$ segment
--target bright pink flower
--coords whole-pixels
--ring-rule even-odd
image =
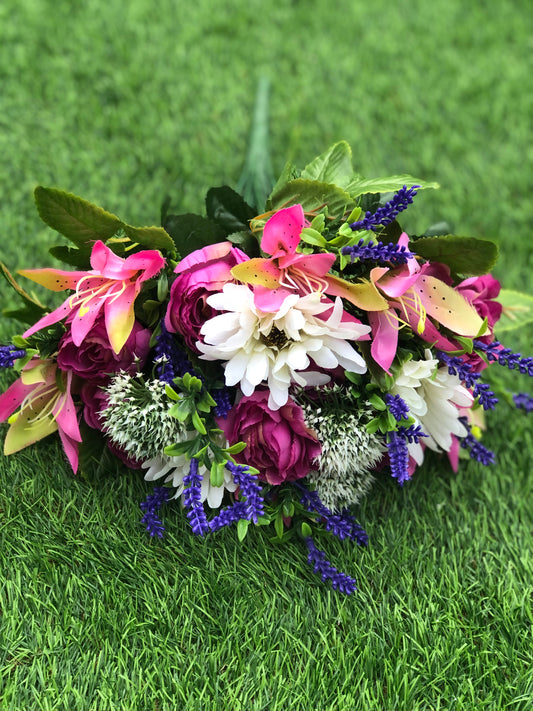
[[[221,418],[219,424],[229,442],[244,441],[247,446],[241,453],[234,455],[237,462],[255,467],[259,472],[258,478],[271,484],[280,484],[285,481],[292,481],[306,476],[313,468],[313,462],[321,453],[321,446],[313,430],[309,429],[305,422],[302,408],[289,398],[285,405],[274,411],[268,407],[269,392],[256,390],[252,395],[243,397],[237,405],[230,410],[225,420]]]
[[[298,204],[278,211],[265,223],[261,244],[261,249],[272,257],[250,259],[231,270],[233,277],[239,281],[253,286],[255,307],[266,313],[278,312],[286,296],[297,294],[303,296],[315,292],[324,292],[330,295],[343,297],[363,310],[378,310],[387,308],[387,304],[371,282],[352,283],[328,274],[337,257],[330,253],[311,254],[297,253],[297,248],[301,240],[301,233],[306,224],[305,217],[302,206]]]
[[[71,371],[85,380],[100,383],[107,383],[111,374],[122,370],[129,373],[135,373],[143,367],[149,351],[149,345],[151,334],[150,329],[143,327],[138,321],[134,321],[132,329],[125,344],[119,353],[115,353],[110,344],[105,325],[104,313],[101,313],[95,321],[92,328],[79,347],[74,344],[72,332],[69,328],[59,341],[57,361],[60,370]],[[71,324],[67,320],[67,327]]]
[[[215,310],[206,303],[210,294],[221,291],[226,283],[235,281],[231,273],[232,267],[248,260],[247,255],[229,242],[223,242],[204,247],[193,252],[179,262],[174,271],[179,275],[171,286],[170,299],[165,318],[165,325],[168,331],[181,334],[190,349],[198,353],[195,343],[200,339],[200,330],[204,322],[216,315]]]
[[[407,263],[391,270],[384,268],[374,268],[371,273],[371,279],[376,286],[388,299],[388,310],[369,313],[369,320],[373,333],[371,352],[373,358],[387,373],[396,355],[399,328],[406,323],[421,339],[445,351],[457,350],[457,344],[444,336],[433,322],[440,324],[453,333],[461,336],[474,337],[479,335],[483,325],[483,320],[472,306],[459,291],[450,285],[449,272],[444,265],[427,263],[420,266],[415,258],[410,258]],[[399,239],[399,244],[408,246],[408,235],[404,232]]]
[[[4,445],[4,455],[10,455],[42,439],[52,433],[58,431],[66,455],[75,473],[78,465],[78,444],[81,440],[76,410],[71,393],[73,373],[60,371],[54,362],[35,358],[26,365],[19,379],[12,384],[4,394],[0,396],[0,422],[10,418],[10,427],[7,433]],[[19,412],[13,415],[19,407]]]
[[[492,329],[501,316],[503,308],[501,303],[495,300],[500,293],[501,283],[490,274],[485,275],[468,278],[457,285],[456,290],[464,296],[473,306],[482,318],[487,318],[489,326]]]
[[[158,274],[165,265],[165,260],[158,250],[146,250],[131,255],[125,259],[118,257],[100,240],[94,244],[90,260],[92,271],[70,272],[52,269],[41,269],[23,270],[19,273],[53,291],[76,290],[58,309],[42,317],[38,322],[24,333],[24,337],[28,337],[37,331],[57,322],[73,313],[72,324],[72,339],[76,347],[80,345],[91,329],[99,313],[104,309],[106,329],[113,351],[118,354],[126,342],[134,324],[134,302],[141,289],[142,283]]]

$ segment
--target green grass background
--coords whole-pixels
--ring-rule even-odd
[[[3,711],[73,709],[161,711],[169,709],[466,710],[533,709],[533,545],[532,420],[504,403],[490,417],[485,443],[498,452],[496,465],[487,469],[470,462],[455,477],[444,460],[433,458],[403,490],[384,478],[360,508],[359,517],[371,536],[368,550],[330,541],[327,555],[359,581],[359,592],[348,598],[330,591],[308,568],[302,546],[275,547],[264,530],[253,531],[241,546],[234,531],[223,531],[204,541],[193,538],[178,507],[166,508],[167,539],[151,542],[141,530],[138,504],[151,489],[135,474],[115,479],[101,475],[85,481],[72,477],[54,440],[0,461],[0,707]],[[504,251],[495,273],[512,288],[532,291],[532,80],[533,20],[527,0],[403,2],[316,1],[158,1],[5,0],[0,6],[0,196],[1,256],[11,269],[54,265],[46,249],[60,240],[39,221],[31,195],[36,184],[62,187],[99,204],[132,224],[157,224],[161,200],[169,193],[177,210],[202,211],[205,189],[225,182],[235,185],[243,164],[257,79],[264,73],[271,78],[271,148],[276,172],[288,158],[302,165],[339,138],[352,143],[355,167],[368,177],[405,172],[439,182],[443,190],[421,192],[401,223],[413,233],[445,218],[459,234],[496,238]],[[531,330],[508,335],[508,345],[533,353]],[[519,375],[502,380],[513,391],[532,389]],[[2,322],[0,334],[8,339],[17,324]],[[0,296],[7,305],[12,298],[3,284]]]

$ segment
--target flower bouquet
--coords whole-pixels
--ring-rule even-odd
[[[1,270],[22,301],[22,308],[7,313],[28,326],[0,351],[0,365],[16,369],[18,377],[0,398],[0,420],[9,422],[3,451],[8,456],[57,431],[73,472],[122,466],[140,470],[146,480],[160,484],[142,505],[148,534],[162,537],[161,504],[175,498],[183,508],[194,533],[202,536],[234,523],[241,540],[251,524],[273,525],[275,539],[303,538],[314,570],[341,592],[352,593],[356,581],[333,566],[315,544],[322,531],[366,545],[368,538],[351,511],[378,476],[391,476],[403,486],[423,463],[426,449],[446,454],[454,471],[465,456],[490,465],[495,456],[480,442],[484,411],[494,408],[497,398],[482,375],[493,362],[533,376],[533,360],[512,352],[497,340],[494,332],[531,320],[527,296],[505,291],[490,273],[498,256],[493,242],[430,231],[420,236],[406,235],[397,220],[420,190],[439,186],[403,175],[369,180],[353,171],[349,144],[340,141],[301,170],[286,166],[264,205],[251,205],[227,185],[207,191],[206,216],[171,213],[165,203],[160,227],[135,227],[78,197],[56,189],[38,187],[34,194],[41,218],[72,243],[52,247],[50,252],[71,269],[25,269],[19,274],[54,292],[68,292],[51,309],[19,285],[3,264]],[[532,409],[533,399],[522,393],[515,397],[517,406]]]

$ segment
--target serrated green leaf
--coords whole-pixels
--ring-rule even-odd
[[[416,185],[421,189],[437,189],[440,187],[438,183],[416,179],[409,175],[404,175],[390,176],[383,178],[365,178],[358,176],[352,180],[345,187],[346,192],[353,198],[369,193],[378,193],[395,192],[406,186],[409,188]]]
[[[237,232],[244,231],[249,231],[249,221],[256,216],[255,210],[249,205],[245,201],[237,192],[228,186],[220,186],[222,187],[212,188],[207,192],[206,199],[206,209],[207,217],[215,222],[222,227],[226,235]]]
[[[144,227],[134,227],[126,224],[122,224],[123,230],[130,240],[135,243],[152,250],[159,250],[167,253],[171,256],[176,256],[176,246],[173,239],[163,227],[154,226]]]
[[[269,205],[273,196],[277,193],[281,191],[288,183],[296,179],[300,176],[300,173],[296,167],[288,161],[285,165],[268,198],[266,202],[268,206]]]
[[[288,183],[280,190],[272,195],[268,202],[268,208],[274,210],[297,204],[301,204],[305,213],[318,210],[327,205],[329,216],[333,218],[340,217],[348,210],[352,210],[354,205],[351,197],[348,193],[337,186],[331,184],[299,178]]]
[[[237,531],[238,539],[241,543],[247,535],[249,524],[250,526],[250,521],[246,519],[240,519],[237,524]]]
[[[413,250],[427,261],[440,262],[448,265],[453,273],[468,276],[482,275],[491,271],[497,261],[499,252],[498,245],[488,240],[452,235],[423,237],[413,243]]]
[[[516,329],[533,322],[533,296],[512,290],[502,289],[499,294],[496,300],[502,304],[503,308],[503,312],[501,318],[495,325],[494,330],[497,335],[501,333]]]
[[[333,184],[343,188],[347,186],[353,178],[354,173],[351,160],[352,154],[349,144],[345,141],[340,141],[329,148],[305,167],[301,174],[301,178],[320,182]]]
[[[121,228],[123,224],[118,217],[87,201],[71,193],[56,189],[39,186],[34,191],[35,200],[39,214],[42,220],[51,227],[62,234],[78,246],[82,246],[89,242],[100,240],[105,242]]]
[[[179,215],[168,215],[165,220],[163,226],[164,230],[168,233],[174,242],[179,255],[183,257],[198,249],[225,240],[226,234],[224,230],[217,224],[213,221],[196,214],[190,213]]]

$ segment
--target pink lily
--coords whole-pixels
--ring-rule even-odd
[[[483,326],[483,321],[474,308],[460,293],[443,280],[446,276],[439,265],[426,263],[420,267],[415,258],[410,258],[406,264],[391,270],[387,268],[377,268],[371,271],[371,279],[389,300],[387,311],[369,312],[369,320],[373,334],[371,353],[374,360],[388,373],[396,353],[398,341],[398,332],[403,321],[426,342],[436,344],[438,348],[449,351],[457,350],[457,345],[441,334],[430,318],[459,336],[474,337],[479,335]],[[398,243],[407,247],[409,239],[406,233],[402,233]],[[404,320],[398,314],[403,314]]]
[[[306,224],[304,212],[301,204],[278,210],[265,224],[261,244],[262,251],[272,256],[268,258],[254,258],[232,267],[231,274],[236,280],[253,286],[255,306],[265,312],[277,312],[286,297],[296,292],[303,295],[319,291],[345,298],[361,308],[378,310],[387,308],[387,304],[370,282],[352,283],[328,274],[337,257],[332,253],[310,254],[297,253],[297,248],[301,240],[301,233]]]
[[[45,316],[24,333],[24,337],[28,337],[37,331],[55,323],[75,312],[71,325],[73,342],[77,347],[81,344],[93,325],[101,309],[104,308],[106,329],[113,351],[118,354],[128,339],[134,324],[134,302],[141,289],[142,283],[158,274],[165,265],[165,260],[158,250],[145,250],[131,255],[125,259],[118,257],[102,241],[97,241],[93,247],[90,259],[92,270],[70,272],[53,269],[42,269],[20,270],[20,274],[40,284],[53,291],[76,290],[60,307]]]
[[[73,373],[60,371],[53,361],[35,358],[23,368],[20,378],[11,385],[5,393],[0,396],[0,422],[9,418],[10,426],[5,439],[4,454],[8,455],[16,452],[42,439],[52,433],[58,431],[65,453],[75,473],[78,466],[78,444],[81,440],[76,409],[71,393]]]

